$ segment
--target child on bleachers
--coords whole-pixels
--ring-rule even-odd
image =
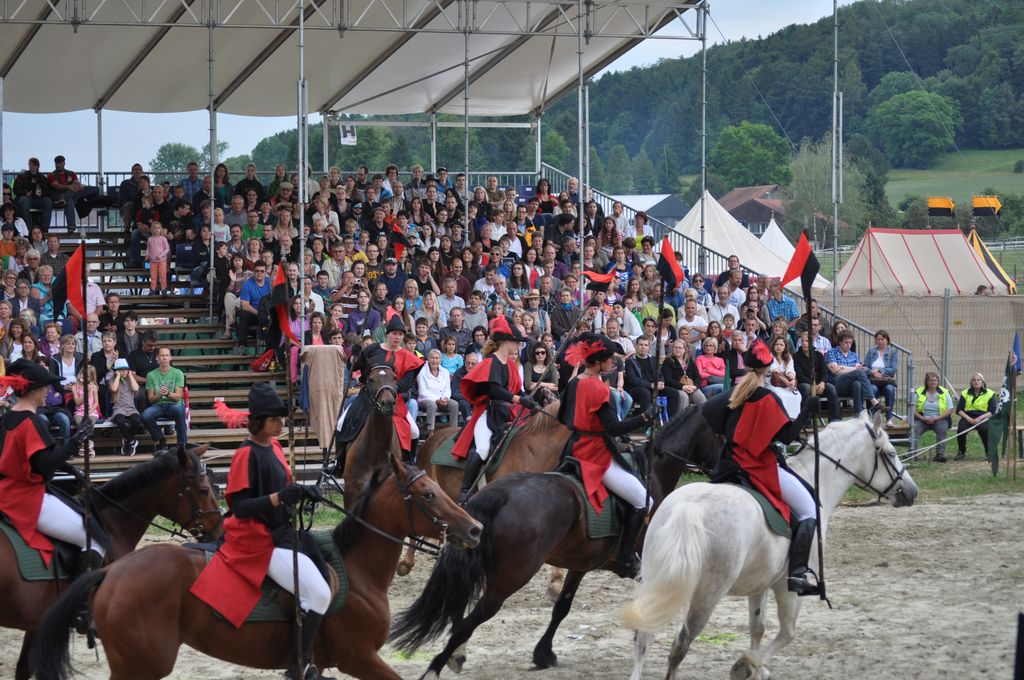
[[[99,406],[99,392],[96,371],[94,366],[90,365],[83,368],[77,375],[77,382],[72,385],[71,389],[75,405],[75,411],[74,418],[76,425],[80,425],[86,417],[90,418],[94,424],[102,417]],[[85,416],[85,392],[83,388],[83,382],[85,381],[86,371],[88,371],[88,387],[89,415]],[[90,438],[88,442],[88,454],[90,458],[95,456],[94,444]]]
[[[133,456],[137,453],[138,441],[135,434],[142,430],[143,425],[141,416],[135,404],[135,400],[140,388],[130,368],[127,360],[119,357],[114,364],[114,375],[109,384],[112,405],[111,418],[122,434],[122,455]]]
[[[164,234],[162,224],[158,221],[154,220],[151,225],[151,235],[147,241],[147,253],[146,257],[150,264],[150,289],[152,295],[160,294],[165,295],[170,292],[168,285],[168,263],[170,251],[170,245]]]

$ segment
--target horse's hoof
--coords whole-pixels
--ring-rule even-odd
[[[466,655],[463,653],[454,655],[447,662],[447,667],[455,673],[460,674],[467,659]]]
[[[731,670],[730,675],[730,680],[762,680],[767,677],[762,675],[764,668],[758,665],[748,656],[745,654],[736,661]]]
[[[439,676],[438,673],[432,670],[428,670],[421,678],[420,680],[437,680]]]
[[[411,571],[412,567],[409,565],[400,562],[396,570],[396,574],[403,577],[408,575]]]
[[[534,666],[538,669],[547,669],[557,666],[557,657],[551,648],[541,650],[539,647],[534,650],[533,657]]]

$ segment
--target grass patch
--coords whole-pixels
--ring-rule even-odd
[[[716,633],[705,633],[698,635],[697,639],[698,641],[714,645],[727,645],[740,639],[740,635],[734,632],[720,632]]]
[[[911,169],[894,169],[890,171],[886,192],[890,202],[895,206],[908,194],[927,196],[931,195],[950,196],[959,204],[987,188],[992,188],[998,193],[1019,193],[1024,185],[1024,176],[1013,173],[1014,162],[1024,159],[1024,149],[1006,149],[1002,150],[966,150],[959,154],[953,151],[941,157],[932,167],[923,170]]]

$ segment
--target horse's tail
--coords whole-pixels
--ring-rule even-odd
[[[707,536],[699,506],[690,506],[684,510],[679,506],[671,509],[663,507],[661,512],[670,515],[654,526],[654,532],[648,531],[644,544],[640,584],[633,600],[626,605],[622,613],[623,624],[630,629],[654,633],[664,628],[681,609],[690,602],[699,581],[707,548]]]
[[[58,599],[49,610],[35,634],[30,655],[30,665],[36,678],[40,680],[66,680],[73,671],[70,664],[69,650],[70,632],[79,613],[94,589],[102,583],[107,574],[106,570],[96,570],[78,577]]]
[[[440,635],[448,626],[461,620],[467,607],[479,597],[485,584],[485,575],[491,556],[492,539],[490,529],[494,519],[505,505],[509,497],[503,490],[486,489],[472,498],[466,510],[484,526],[479,546],[474,549],[464,549],[448,545],[441,554],[422,593],[410,606],[397,617],[391,632],[390,641],[398,649],[411,652]]]

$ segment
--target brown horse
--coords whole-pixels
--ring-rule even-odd
[[[67,679],[69,624],[93,590],[93,616],[109,663],[111,680],[155,680],[171,674],[180,644],[186,644],[211,656],[250,667],[285,669],[294,655],[291,623],[247,623],[238,629],[216,616],[211,609],[188,591],[206,562],[202,553],[177,546],[157,545],[136,552],[108,567],[80,579],[57,601],[40,628],[32,656],[33,668],[40,680]],[[381,481],[372,478],[365,494],[332,535],[349,575],[350,593],[344,608],[325,617],[314,653],[319,668],[337,667],[346,674],[361,678],[399,679],[399,675],[377,655],[386,640],[390,619],[387,593],[402,548],[399,537],[422,535],[436,538],[443,536],[469,550],[477,545],[482,526],[451,501],[423,471],[390,458],[393,472]],[[365,522],[377,531],[363,528]]]
[[[606,567],[620,538],[589,539],[586,526],[586,499],[563,477],[548,474],[518,473],[491,483],[472,498],[466,508],[485,526],[478,549],[472,551],[448,547],[443,551],[425,588],[415,602],[399,616],[393,633],[395,646],[409,652],[440,635],[451,624],[451,636],[443,651],[434,658],[423,678],[436,678],[447,663],[458,673],[465,662],[464,647],[475,629],[498,612],[505,600],[531,580],[544,563],[569,570],[548,627],[533,651],[534,665],[543,669],[557,664],[551,641],[560,623],[568,613],[583,576],[589,571]],[[688,466],[713,468],[718,456],[718,441],[696,406],[680,413],[659,432],[655,440],[651,492],[655,510]],[[476,602],[467,616],[466,608]]]
[[[206,445],[192,451],[180,447],[175,455],[163,455],[136,466],[100,487],[94,487],[92,496],[95,516],[108,535],[112,548],[109,558],[117,559],[134,550],[155,517],[160,515],[174,522],[196,537],[204,540],[219,537],[222,514],[200,457],[206,450]],[[0,626],[27,631],[15,672],[15,680],[27,680],[30,676],[28,657],[33,632],[37,629],[47,609],[68,586],[68,581],[25,581],[21,578],[13,548],[7,538],[0,538],[0,598],[5,603],[0,609]]]
[[[508,448],[497,470],[486,479],[490,483],[515,472],[543,472],[555,469],[570,434],[569,430],[554,417],[558,410],[559,402],[555,401],[544,408],[545,415],[535,414],[529,417],[508,444]],[[463,479],[463,472],[460,468],[432,465],[431,456],[443,442],[460,430],[455,426],[436,430],[420,447],[417,458],[417,465],[433,477],[449,497],[454,499],[458,497]],[[415,565],[415,552],[410,548],[399,563],[398,574],[405,577]]]

